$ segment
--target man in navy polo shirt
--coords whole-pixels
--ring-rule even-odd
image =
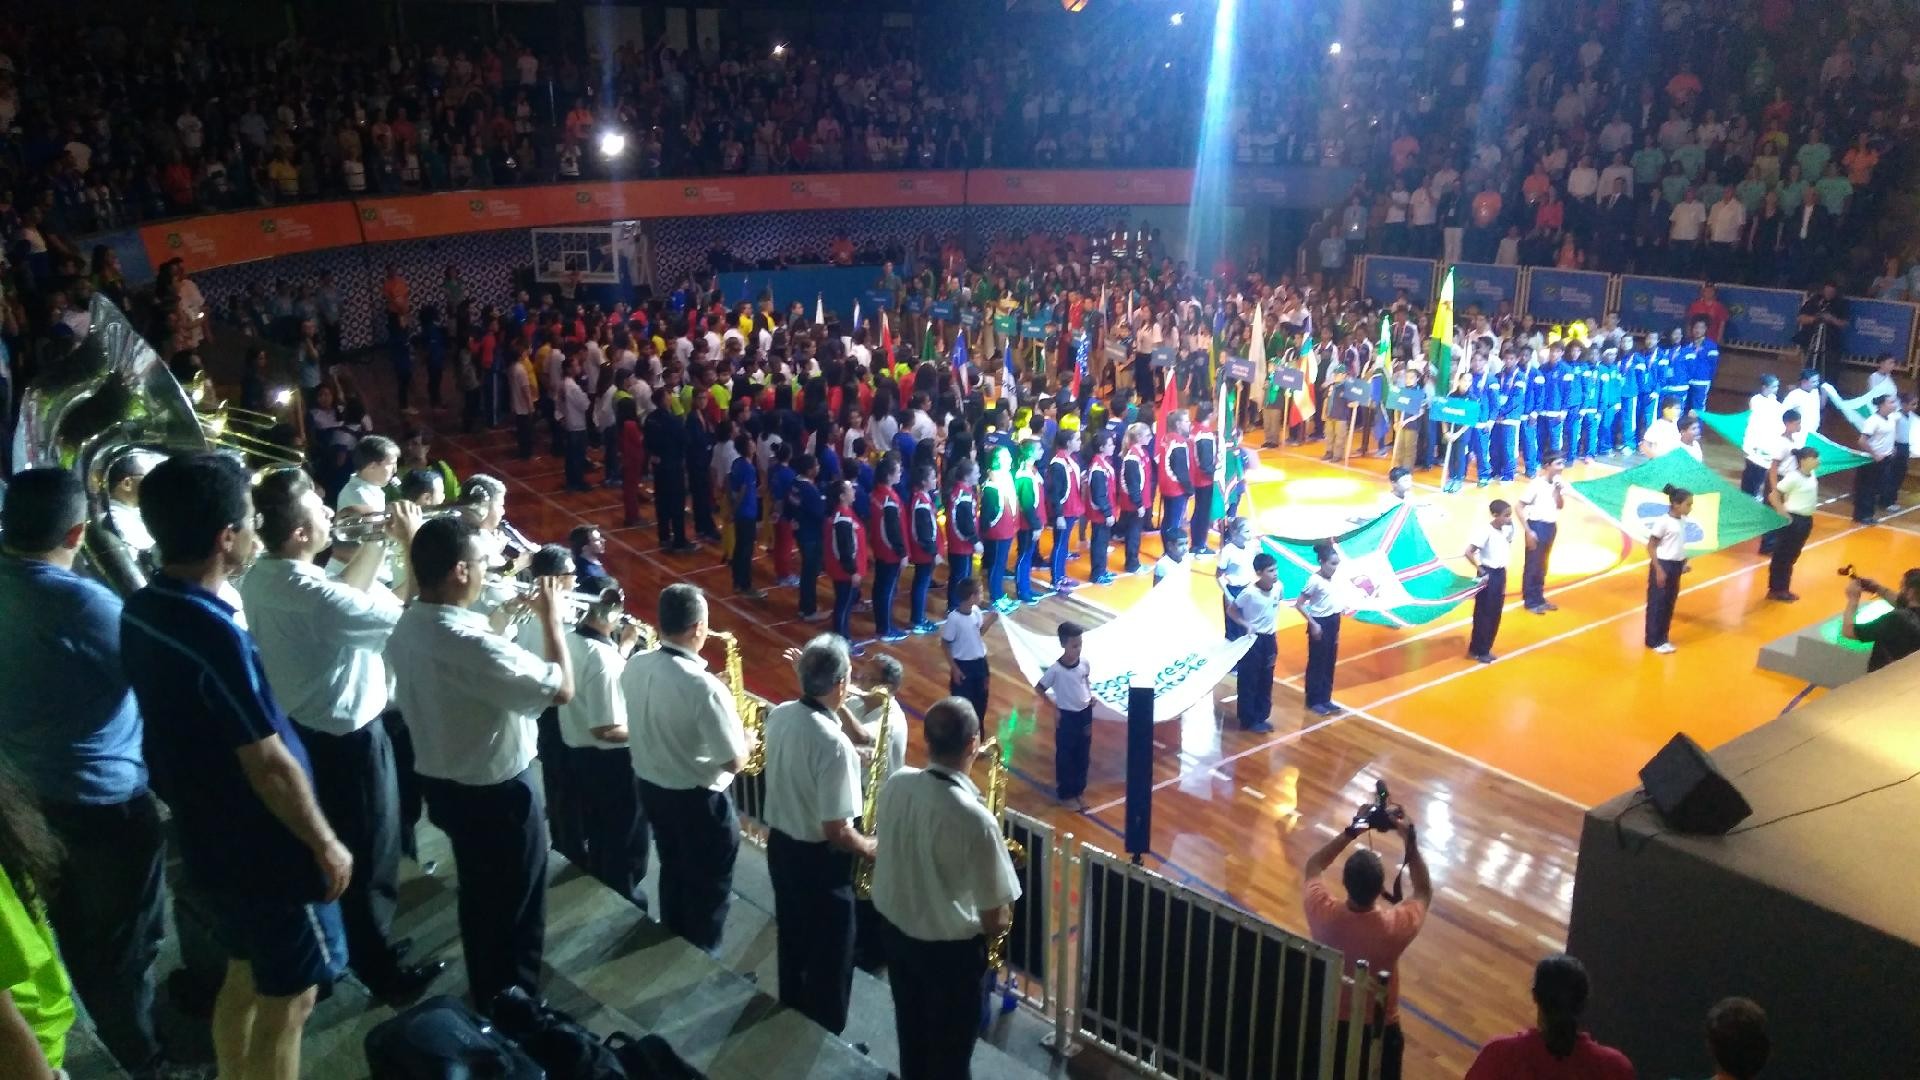
[[[156,542],[160,568],[148,586],[127,600],[121,623],[121,660],[147,726],[148,759],[155,787],[174,813],[187,882],[230,961],[213,1016],[213,1039],[221,1076],[298,1080],[302,1032],[321,986],[330,985],[344,970],[346,949],[336,901],[351,879],[352,859],[317,807],[307,753],[295,729],[273,698],[256,646],[216,590],[254,558],[256,520],[246,470],[236,459],[211,452],[174,457],[151,470],[141,488],[140,511]]]
[[[140,716],[120,666],[120,597],[72,569],[85,527],[88,501],[80,478],[71,470],[44,467],[13,476],[0,523],[0,682],[0,757],[23,774],[61,845],[57,890],[46,905],[71,979],[108,1051],[136,1080],[174,1075],[157,1042],[152,1015],[155,986],[153,969],[163,931],[163,841],[157,804],[148,787]]]

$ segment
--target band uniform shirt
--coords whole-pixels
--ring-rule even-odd
[[[1524,521],[1556,524],[1562,508],[1555,500],[1556,481],[1551,481],[1542,476],[1537,476],[1530,480],[1519,501],[1519,508]]]
[[[890,776],[904,768],[908,739],[905,712],[896,694],[890,694],[888,708],[890,716],[887,745],[885,751],[887,758],[886,776]],[[863,707],[851,700],[848,705],[853,711],[856,722],[860,723],[870,737],[878,738],[879,717],[877,708]]]
[[[857,819],[862,811],[862,773],[857,752],[833,716],[803,699],[777,705],[767,714],[765,727],[766,757],[764,774],[766,785],[765,818],[767,826],[803,843],[824,842],[823,822]]]
[[[448,604],[415,603],[403,614],[388,643],[388,658],[396,674],[395,703],[406,717],[415,747],[415,771],[423,776],[475,786],[493,785],[510,779],[528,767],[536,756],[536,718],[551,702],[563,679],[562,668],[494,633],[485,615]]]
[[[1303,612],[1312,618],[1325,618],[1342,612],[1346,607],[1339,598],[1337,585],[1317,571],[1309,576],[1302,587],[1301,597],[1304,601]]]
[[[966,776],[935,765],[924,769],[906,768],[893,776],[883,785],[876,811],[879,842],[872,883],[872,900],[878,912],[906,936],[923,941],[962,941],[982,935],[980,912],[1011,903],[1021,895],[1021,886],[997,824],[981,801],[979,791]]]
[[[982,634],[983,612],[977,605],[971,613],[965,613],[957,610],[947,613],[941,633],[941,640],[950,646],[952,658],[956,661],[968,661],[984,659],[987,653]]]
[[[373,513],[383,512],[386,508],[386,494],[384,489],[359,476],[357,472],[345,481],[336,500],[335,510],[357,507],[362,507]]]
[[[746,757],[749,745],[729,687],[707,670],[704,659],[670,644],[630,659],[620,679],[628,710],[629,746],[635,772],[643,780],[668,790],[701,789],[718,792],[729,788],[734,775],[727,767],[734,759]]]
[[[1686,518],[1674,518],[1671,514],[1662,514],[1651,521],[1648,526],[1648,537],[1654,544],[1655,558],[1668,561],[1680,561],[1685,559]]]
[[[1076,713],[1090,708],[1093,704],[1090,663],[1083,653],[1077,666],[1067,667],[1058,659],[1048,667],[1036,685],[1036,689],[1044,693],[1051,692],[1053,701],[1062,712]]]
[[[565,636],[564,641],[571,658],[575,679],[575,690],[571,700],[556,707],[559,731],[564,746],[576,749],[627,749],[627,744],[601,740],[594,735],[594,729],[614,725],[625,725],[627,718],[624,693],[619,680],[625,665],[616,645],[600,632],[578,628]]]
[[[137,506],[114,500],[109,502],[108,513],[112,530],[136,552],[144,553],[154,548],[154,541]]]
[[[1786,513],[1797,516],[1811,516],[1818,504],[1818,483],[1816,478],[1796,470],[1782,473],[1776,482],[1776,490],[1780,493]]]
[[[1504,526],[1495,526],[1489,521],[1481,524],[1472,535],[1468,547],[1478,553],[1481,567],[1488,569],[1506,569],[1510,564],[1511,551],[1517,528],[1511,521]]]
[[[383,651],[405,608],[388,588],[359,589],[331,577],[314,562],[269,556],[258,560],[239,587],[245,611],[269,679],[289,715],[305,728],[341,737],[357,731],[387,710],[389,678]]]
[[[1271,592],[1264,591],[1256,585],[1249,585],[1232,602],[1235,612],[1245,624],[1249,633],[1257,635],[1270,635],[1276,631],[1279,609],[1283,601],[1283,595],[1277,584]]]
[[[1251,585],[1257,578],[1252,563],[1256,553],[1252,545],[1242,545],[1227,543],[1221,547],[1216,566],[1216,576],[1222,588],[1244,588]]]

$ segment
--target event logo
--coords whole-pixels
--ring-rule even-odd
[[[804,194],[808,191],[805,181],[790,181],[790,193],[797,194]]]
[[[171,232],[167,234],[166,240],[167,246],[171,249],[181,249],[184,245],[184,241],[180,233],[176,232]]]
[[[366,222],[372,222],[378,219],[379,211],[372,207],[362,207],[359,211],[359,215],[362,220]]]
[[[296,218],[262,217],[259,221],[261,234],[273,237],[277,241],[289,243],[299,243],[313,239],[313,231],[310,225]]]
[[[911,191],[915,189],[915,183],[913,178],[909,177],[901,177],[896,182],[897,190],[906,191]]]
[[[705,204],[726,205],[733,204],[736,200],[735,192],[729,187],[701,185],[689,185],[683,188],[683,195],[687,200]]]
[[[574,200],[577,205],[587,205],[593,202],[592,192],[583,189],[574,191]]]
[[[1205,667],[1206,659],[1201,653],[1191,653],[1170,661],[1155,675],[1153,683],[1156,696],[1168,693]],[[1092,684],[1092,691],[1099,699],[1121,713],[1125,713],[1130,689],[1134,682],[1133,674],[1130,670]]]
[[[468,202],[469,211],[475,214],[479,214],[485,212],[486,206],[485,200],[479,199],[473,199]]]
[[[271,234],[277,232],[277,222],[271,218],[262,218],[259,223],[262,233]]]

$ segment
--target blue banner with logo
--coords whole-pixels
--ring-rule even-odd
[[[1797,328],[1797,316],[1803,297],[1798,291],[1719,285],[1716,290],[1719,299],[1730,313],[1721,342],[1782,350],[1792,344]]]
[[[1435,265],[1435,260],[1369,255],[1366,260],[1363,287],[1363,294],[1377,304],[1386,305],[1395,302],[1403,289],[1412,305],[1424,308],[1432,303]]]
[[[1673,328],[1684,325],[1686,310],[1700,294],[1700,283],[1692,280],[1631,276],[1623,276],[1621,280],[1620,316],[1623,327],[1632,331],[1650,330],[1664,335]]]
[[[1557,323],[1585,320],[1596,322],[1605,314],[1610,276],[1605,273],[1533,267],[1530,272],[1525,311],[1539,319]]]
[[[1848,357],[1875,358],[1881,355],[1892,355],[1899,366],[1904,367],[1910,362],[1914,344],[1915,305],[1901,302],[1849,298],[1850,321],[1843,339],[1843,350]]]
[[[1455,278],[1455,311],[1462,314],[1470,307],[1476,307],[1484,314],[1493,316],[1503,304],[1518,305],[1519,267],[1468,263],[1453,266]]]

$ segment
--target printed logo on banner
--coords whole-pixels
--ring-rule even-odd
[[[314,234],[311,225],[296,218],[283,218],[265,217],[260,220],[260,227],[263,234],[273,235],[276,240],[292,244],[296,244],[311,240]]]
[[[1909,334],[1913,316],[1912,310],[1908,305],[1892,302],[1854,299],[1848,331],[1845,337],[1845,352],[1852,356],[1877,356],[1890,353],[1899,361],[1905,362],[1911,345]]]
[[[706,205],[730,205],[736,202],[736,193],[730,188],[722,186],[698,185],[687,185],[683,190],[683,195],[686,200]]]
[[[1746,332],[1746,336],[1751,337],[1754,330],[1766,331],[1769,336],[1785,336],[1788,324],[1784,313],[1779,309],[1763,305],[1750,305],[1743,303],[1735,303],[1728,306],[1730,321],[1739,323]]]
[[[591,191],[582,189],[577,189],[574,193],[574,202],[578,205],[587,205],[592,203],[593,199]]]
[[[1673,319],[1683,319],[1686,312],[1686,305],[1677,302],[1669,296],[1640,288],[1631,294],[1630,305],[1633,310]]]
[[[1376,286],[1394,291],[1404,290],[1416,295],[1424,292],[1428,284],[1412,274],[1388,268],[1390,269],[1377,269],[1373,275]]]
[[[1544,300],[1550,303],[1582,306],[1591,309],[1597,313],[1601,305],[1591,290],[1583,286],[1548,283],[1543,286],[1542,295]]]
[[[171,232],[167,234],[167,246],[171,249],[181,249],[184,245],[184,240],[181,233],[177,232]]]

